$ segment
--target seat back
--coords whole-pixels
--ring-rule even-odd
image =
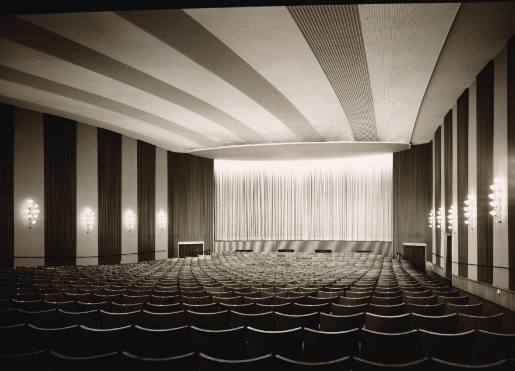
[[[230,311],[230,323],[231,327],[241,327],[239,326],[251,327],[262,330],[273,330],[274,326],[274,312],[256,313],[242,313],[235,311]]]
[[[206,313],[194,312],[187,309],[186,314],[187,320],[190,326],[193,326],[204,329],[216,330],[220,330],[225,329],[229,327],[229,311],[222,311],[211,313]]]
[[[304,359],[311,362],[327,361],[337,359],[346,356],[352,356],[358,354],[359,347],[360,329],[355,329],[346,331],[330,332],[320,331],[308,328],[303,328],[304,350]]]
[[[340,316],[329,314],[324,313],[320,313],[320,320],[319,325],[320,331],[331,332],[345,331],[357,328],[360,328],[364,326],[365,317],[365,313],[359,313],[351,315],[346,315]]]
[[[440,303],[431,305],[426,305],[412,304],[406,303],[405,308],[407,313],[414,313],[423,315],[434,316],[440,316],[445,314],[446,307],[444,303]]]
[[[136,311],[124,313],[117,313],[100,310],[99,314],[100,318],[101,327],[105,329],[110,329],[139,324],[141,323],[141,311]]]
[[[272,355],[268,354],[260,357],[250,358],[240,360],[222,359],[210,356],[201,352],[199,355],[199,361],[200,371],[230,371],[234,370],[243,371],[260,371],[270,369],[274,364]]]
[[[400,315],[405,313],[405,306],[404,302],[399,304],[389,305],[369,304],[368,311],[371,313],[379,315],[388,316],[393,316]]]
[[[470,331],[461,333],[451,334],[437,333],[424,330],[419,330],[419,340],[418,344],[419,354],[422,356],[433,357],[453,362],[464,363],[470,362],[473,357],[473,350],[475,331]]]
[[[230,329],[218,330],[207,330],[191,326],[190,330],[192,347],[194,351],[206,354],[210,356],[225,359],[243,359],[247,357],[246,346],[246,332],[244,327],[239,327]]]
[[[333,303],[332,305],[331,303],[331,314],[336,315],[351,315],[366,312],[368,311],[369,304],[368,303],[353,305],[349,305],[337,304]]]
[[[275,312],[274,311],[275,330],[282,330],[293,329],[299,327],[307,327],[313,329],[318,329],[319,325],[319,313],[312,313],[296,315],[291,315]]]
[[[464,304],[463,305],[459,304],[447,303],[446,305],[447,313],[459,313],[471,315],[480,316],[482,313],[483,307],[483,303],[471,304],[470,305]]]
[[[271,331],[261,330],[250,327],[247,328],[248,350],[250,357],[255,357],[270,354],[277,354],[292,358],[299,358],[302,354],[302,332],[301,328],[281,331]]]
[[[385,316],[377,315],[370,313],[366,313],[365,322],[365,327],[370,330],[374,331],[390,333],[399,333],[408,331],[412,329],[411,324],[411,318],[410,314],[406,314],[395,316]]]
[[[384,333],[373,331],[366,329],[362,329],[361,344],[361,356],[365,359],[375,362],[396,363],[401,363],[410,362],[416,360],[417,356],[416,349],[417,351],[417,331],[413,330],[400,333]]]
[[[458,328],[458,318],[456,314],[452,314],[440,316],[429,316],[412,313],[411,316],[412,329],[421,329],[433,332],[444,333],[456,333]]]
[[[187,325],[186,315],[184,310],[166,313],[156,313],[145,310],[143,310],[141,314],[142,320],[141,322],[142,326],[148,329],[168,329],[175,328]]]
[[[348,370],[351,364],[351,360],[350,357],[343,357],[343,358],[317,362],[313,362],[291,359],[280,355],[275,355],[275,360],[276,370],[287,371],[310,370],[331,371],[335,371]]]
[[[160,330],[151,329],[135,325],[130,331],[131,335],[127,343],[127,351],[132,354],[142,357],[153,358],[172,357],[191,352],[190,331],[188,326],[184,326]]]
[[[488,316],[476,316],[460,313],[458,316],[459,320],[458,321],[459,323],[458,328],[460,332],[463,332],[471,330],[477,330],[479,329],[497,333],[501,332],[502,322],[504,315],[503,313],[499,313],[494,315]]]
[[[478,329],[476,337],[475,357],[476,363],[491,363],[504,358],[515,359],[515,333],[507,334],[497,333]]]

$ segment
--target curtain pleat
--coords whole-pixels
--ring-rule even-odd
[[[138,261],[155,260],[155,191],[156,153],[155,146],[138,140],[137,161],[137,182],[138,188],[137,192],[138,208]]]

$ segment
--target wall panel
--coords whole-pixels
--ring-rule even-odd
[[[155,146],[142,141],[137,141],[137,194],[138,236],[138,261],[146,261],[155,259],[155,213],[156,171],[156,150]]]
[[[98,251],[99,253],[98,264],[118,264],[121,260],[121,154],[121,135],[104,129],[97,129],[98,157]]]
[[[10,105],[0,104],[0,267],[12,268],[14,263],[13,259],[14,253],[14,205],[13,200],[14,184],[13,180],[14,164],[14,107]]]
[[[452,200],[453,194],[452,190],[453,174],[453,129],[452,110],[447,113],[444,119],[444,174],[443,172],[444,180],[444,208],[443,206],[445,221],[445,230],[442,230],[442,234],[446,237],[448,233],[452,233],[451,227],[452,227],[447,218],[450,209],[452,205]],[[444,238],[445,253],[441,253],[445,260],[444,265],[446,274],[450,276],[452,267],[451,263],[452,261],[452,249],[447,244],[447,238]]]
[[[457,184],[458,234],[458,254],[457,258],[458,264],[458,275],[464,277],[468,277],[468,227],[465,223],[463,211],[464,203],[467,198],[468,194],[468,142],[469,135],[468,128],[469,98],[469,92],[467,88],[459,98],[457,104]]]
[[[507,51],[507,125],[508,139],[507,152],[508,158],[508,219],[509,241],[509,286],[509,290],[515,290],[515,37],[513,37],[508,44]]]
[[[168,152],[168,199],[170,216],[169,235],[168,243],[169,257],[178,257],[177,241],[205,241],[205,250],[212,250],[213,246],[214,196],[214,173],[213,160],[180,153]]]
[[[412,146],[410,149],[393,154],[393,245],[394,253],[399,252],[403,255],[402,242],[417,242],[426,243],[427,247],[426,254],[426,260],[431,260],[431,232],[428,225],[428,214],[432,204],[432,143],[422,145]]]
[[[492,60],[484,68],[477,77],[477,157],[477,198],[478,270],[478,281],[491,284],[493,279],[493,272],[492,268],[493,260],[493,221],[489,213],[490,208],[488,198],[490,191],[489,186],[493,180],[493,103],[494,97],[493,80],[494,65]]]
[[[138,213],[137,188],[138,184],[137,179],[137,140],[123,136],[122,139],[122,217],[121,248],[122,254],[121,263],[132,263],[137,262],[138,256],[138,220],[137,211]],[[133,228],[129,228],[129,213],[131,210],[136,216],[136,222]]]
[[[156,147],[156,175],[155,208],[157,215],[160,212],[165,212],[168,222],[165,226],[161,227],[158,219],[156,219],[155,238],[155,259],[164,259],[168,257],[168,231],[170,220],[168,208],[168,185],[167,151]]]
[[[475,80],[469,88],[469,124],[468,153],[469,157],[468,176],[468,186],[469,192],[477,201],[477,117],[477,111],[476,107],[477,95],[477,85]],[[469,229],[468,234],[468,279],[477,280],[478,269],[477,264],[478,260],[477,245],[477,216],[475,229]]]
[[[438,208],[442,207],[441,202],[441,184],[442,180],[441,171],[441,131],[442,133],[441,126],[439,126],[435,134],[434,140],[434,144],[435,152],[434,150],[435,168],[435,176],[434,180],[435,186],[435,217],[438,212]],[[434,260],[435,264],[439,266],[441,262],[441,235],[442,231],[436,227],[436,222],[435,224],[436,231]]]

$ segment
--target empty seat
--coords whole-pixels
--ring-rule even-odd
[[[415,330],[399,333],[384,333],[373,331],[366,329],[362,329],[361,346],[361,358],[374,362],[393,363],[402,363],[415,361],[417,357],[417,331]]]
[[[447,313],[460,313],[464,314],[480,316],[482,313],[483,307],[483,303],[472,304],[468,305],[466,304],[460,305],[462,304],[457,304],[447,303],[446,306]]]
[[[208,304],[212,303],[211,297],[209,296],[188,296],[182,295],[181,297],[181,301],[186,304],[191,304],[195,305]]]
[[[127,326],[113,329],[105,329],[91,328],[84,326],[80,326],[80,335],[76,342],[80,343],[73,349],[74,354],[68,354],[74,356],[86,356],[100,354],[117,351],[125,350],[127,342],[131,340],[131,326]]]
[[[125,326],[130,326],[138,324],[141,322],[141,311],[136,311],[124,313],[117,313],[109,312],[101,310],[99,313],[100,319],[101,327],[105,329],[117,328]]]
[[[493,370],[506,371],[510,369],[508,362],[508,360],[504,359],[499,361],[487,364],[474,365],[466,364],[451,362],[443,360],[436,358],[431,359],[430,369],[440,371],[448,371],[471,370]]]
[[[203,313],[195,312],[188,310],[186,314],[189,325],[204,329],[218,330],[225,329],[229,327],[229,311],[222,311],[211,313]]]
[[[49,310],[36,311],[32,311],[18,310],[18,314],[21,321],[28,324],[32,324],[40,327],[51,328],[55,328],[60,326],[60,321],[58,315],[57,309],[47,309]]]
[[[293,312],[297,314],[306,314],[319,312],[330,313],[331,311],[331,303],[309,304],[293,303]]]
[[[262,356],[270,353],[273,354],[279,354],[290,358],[299,359],[302,355],[302,332],[301,328],[281,331],[271,331],[261,330],[250,327],[247,328],[248,349],[249,355],[252,357]]]
[[[379,332],[394,333],[406,332],[412,329],[411,324],[411,317],[409,314],[405,314],[396,316],[383,316],[370,313],[366,313],[365,320],[365,327],[370,330]]]
[[[235,370],[242,371],[260,371],[270,369],[273,365],[273,357],[269,354],[258,357],[237,360],[216,358],[200,352],[199,357],[200,371],[231,371]]]
[[[400,315],[405,313],[405,305],[406,304],[402,303],[401,304],[389,305],[369,304],[368,311],[369,312],[375,314],[386,316],[391,316]]]
[[[323,313],[320,313],[320,318],[319,325],[320,331],[332,332],[335,331],[335,332],[349,330],[357,328],[360,328],[364,326],[365,317],[365,313],[359,313],[351,315],[345,315],[341,316]]]
[[[499,313],[494,315],[488,316],[476,316],[459,313],[458,318],[458,328],[460,332],[479,329],[488,331],[493,332],[500,332],[502,327],[503,313]]]
[[[235,311],[230,311],[230,323],[231,327],[241,327],[239,326],[251,327],[263,330],[273,330],[274,326],[274,312],[256,313],[242,313]]]
[[[0,354],[0,363],[4,370],[15,370],[24,371],[37,370],[42,369],[43,365],[48,364],[48,353],[45,349],[30,352],[22,353],[4,354]]]
[[[272,296],[260,297],[256,297],[244,296],[243,299],[244,299],[244,303],[253,303],[270,304],[274,304],[274,297]]]
[[[476,363],[489,363],[497,361],[504,358],[515,359],[515,334],[505,334],[486,331],[478,329],[476,337],[475,358]]]
[[[423,291],[418,290],[418,291],[405,290],[401,292],[404,296],[415,297],[428,297],[433,296],[433,293],[429,290],[421,290]]]
[[[117,369],[121,363],[120,352],[112,352],[87,356],[72,356],[64,355],[54,351],[49,352],[50,361],[52,365],[52,370],[59,371],[68,371],[72,370],[83,371],[89,371],[93,370],[98,371],[109,371]]]
[[[380,296],[372,296],[370,300],[371,305],[372,304],[383,305],[395,305],[400,304],[403,302],[403,298],[399,295],[399,296],[386,297]]]
[[[175,312],[180,310],[184,310],[182,304],[178,303],[172,304],[159,304],[145,303],[143,309],[154,313],[166,313]]]
[[[360,329],[355,329],[346,331],[332,332],[319,331],[307,328],[304,328],[303,332],[304,344],[304,359],[312,362],[321,361],[327,361],[332,360],[346,356],[352,356],[358,354],[358,347],[360,335]]]
[[[240,296],[222,297],[212,296],[212,301],[216,303],[235,304],[243,304],[243,298],[244,297]]]
[[[80,312],[94,310],[102,310],[100,309],[106,310],[110,310],[110,303],[106,301],[102,302],[87,302],[77,301],[76,304],[76,310]]]
[[[468,296],[451,296],[439,295],[437,300],[441,303],[447,303],[463,305],[468,304],[469,298]]]
[[[19,317],[18,311],[14,308],[10,308],[8,309],[0,310],[0,326],[9,326],[17,324],[24,323],[23,322]]]
[[[175,328],[187,325],[186,315],[184,310],[166,313],[155,313],[144,310],[141,313],[141,323],[143,327],[150,329],[166,329]]]
[[[217,303],[201,304],[191,304],[183,303],[182,305],[183,309],[192,311],[200,313],[212,313],[217,312],[219,311],[219,307]]]
[[[414,313],[424,315],[435,316],[444,315],[446,310],[445,304],[441,303],[430,305],[409,304],[405,304],[405,309],[407,313]]]
[[[355,305],[347,305],[337,304],[333,303],[332,305],[331,303],[331,314],[336,315],[351,315],[360,313],[367,312],[369,304],[367,303]]]
[[[121,364],[126,365],[128,370],[155,371],[166,371],[170,370],[179,371],[198,371],[197,355],[193,352],[165,358],[159,358],[141,357],[124,351],[122,354],[123,359]]]
[[[158,295],[154,293],[155,294],[151,294],[150,298],[150,302],[153,304],[165,305],[170,304],[175,304],[180,303],[181,299],[179,295],[174,295],[168,296]]]
[[[326,303],[331,304],[329,303],[337,302],[338,299],[337,296],[333,295],[331,296],[325,297],[321,297],[307,296],[306,299],[305,304],[322,304]]]
[[[73,301],[58,301],[60,302],[46,301],[45,299],[44,303],[46,308],[49,309],[61,309],[67,311],[71,311],[71,312],[76,310],[76,303]]]
[[[11,301],[14,308],[20,309],[28,311],[37,311],[44,310],[45,305],[43,301],[43,300],[38,299],[28,300],[24,300],[12,299]]]
[[[78,325],[54,328],[41,328],[33,325],[29,325],[27,338],[31,339],[30,343],[33,345],[34,349],[49,349],[64,354],[73,354],[73,350],[76,346],[80,346],[80,343],[76,340],[80,338],[81,331]]]
[[[420,371],[424,371],[428,370],[429,360],[427,357],[422,358],[414,361],[403,363],[395,363],[391,364],[387,363],[374,362],[357,357],[354,357],[352,363],[352,370],[361,371],[369,371],[392,370],[401,370]]]
[[[135,325],[130,331],[130,338],[128,339],[126,348],[129,353],[142,357],[153,358],[162,358],[176,356],[187,353],[192,351],[190,340],[190,331],[188,326],[183,326],[175,328],[163,329],[150,329]]]
[[[120,303],[112,302],[111,305],[111,311],[117,313],[124,313],[133,312],[138,310],[142,310],[145,306],[147,304],[143,303]]]
[[[428,316],[412,313],[411,316],[412,329],[421,329],[433,332],[444,333],[456,333],[458,328],[458,318],[456,314],[452,314],[440,316]]]
[[[430,305],[437,304],[438,300],[437,296],[433,295],[431,296],[416,296],[414,297],[410,296],[406,296],[404,297],[404,301],[405,303],[421,305]]]
[[[141,295],[131,295],[123,294],[122,296],[122,300],[124,304],[136,304],[145,303],[150,300],[150,296],[149,294]]]
[[[295,315],[291,315],[275,312],[274,315],[275,326],[275,330],[282,330],[293,329],[297,327],[306,327],[314,329],[318,329],[319,325],[319,313],[312,313]]]
[[[294,310],[292,304],[293,303],[273,304],[266,304],[256,303],[254,308],[255,313],[264,313],[268,312],[273,311],[279,312],[287,314],[293,314]]]
[[[253,303],[237,304],[233,304],[219,303],[219,310],[226,310],[235,311],[241,313],[254,313],[255,311],[255,304]]]
[[[32,349],[28,340],[29,338],[29,332],[26,324],[13,324],[15,325],[0,326],[0,354],[6,354],[27,353],[34,350],[45,349],[44,347],[37,349]]]
[[[89,327],[96,328],[100,327],[99,314],[97,310],[94,310],[82,312],[69,312],[61,310],[58,310],[60,321],[62,326],[80,325],[84,325]]]
[[[247,357],[246,346],[246,332],[244,327],[239,327],[230,329],[218,330],[210,330],[198,328],[192,325],[190,329],[192,349],[197,352],[201,352],[210,356],[225,359],[243,359]]]
[[[357,298],[370,297],[373,295],[373,291],[346,291],[346,297]]]
[[[345,357],[338,359],[334,359],[326,361],[314,362],[305,361],[292,359],[278,355],[275,355],[275,361],[276,369],[283,371],[311,370],[330,371],[335,371],[348,370],[350,365],[351,361],[350,357]]]
[[[437,333],[424,330],[419,330],[419,343],[418,341],[419,354],[423,356],[433,357],[449,361],[464,363],[471,363],[473,352],[474,339],[475,331],[470,331],[461,333],[451,334]]]

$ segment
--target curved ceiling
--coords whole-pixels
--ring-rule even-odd
[[[299,148],[315,148],[322,153],[337,148],[344,155],[360,146],[343,145],[347,142],[365,142],[372,146],[384,143],[409,143],[424,95],[460,4],[412,4],[340,5],[191,9],[4,16],[0,19],[0,101],[13,102],[28,108],[35,107],[86,123],[111,129],[158,145],[171,150],[206,155],[218,147],[223,152],[234,146],[245,151],[258,151],[256,144],[299,143]],[[303,147],[306,142],[339,142],[338,147],[331,144]]]

